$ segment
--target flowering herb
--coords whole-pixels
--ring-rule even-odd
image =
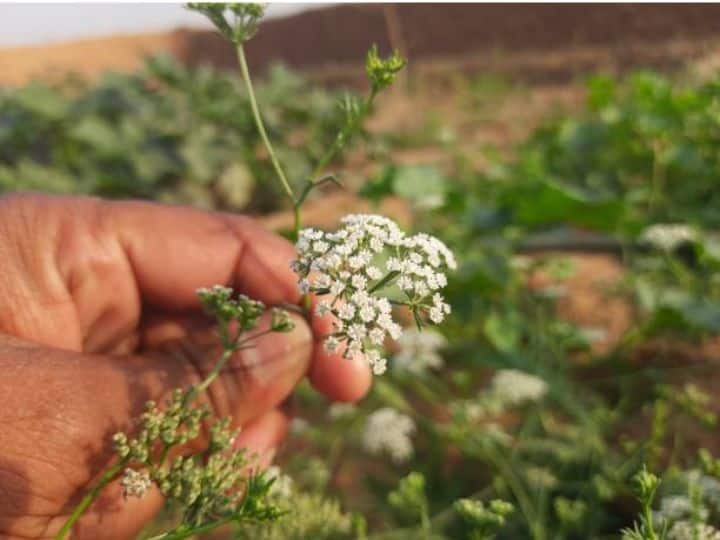
[[[320,177],[320,173],[358,130],[379,91],[389,86],[406,62],[396,53],[383,60],[373,47],[367,55],[366,68],[372,88],[364,103],[348,98],[341,104],[347,120],[299,194],[294,191],[268,137],[257,103],[244,50],[244,43],[254,35],[265,8],[259,4],[193,3],[187,7],[208,17],[224,37],[234,43],[256,126],[265,145],[283,191],[292,204],[295,218],[294,235],[298,240],[298,259],[294,264],[305,296],[304,305],[309,306],[307,292],[330,298],[317,306],[320,314],[327,312],[336,315],[335,332],[325,341],[328,351],[344,345],[346,356],[363,355],[378,374],[387,368],[379,350],[386,336],[400,337],[401,327],[392,317],[393,303],[409,307],[419,325],[441,322],[450,311],[439,291],[448,283],[443,269],[456,267],[453,256],[441,241],[427,235],[406,236],[391,220],[377,216],[346,216],[339,231],[330,234],[310,229],[301,232],[301,208],[312,189],[327,181],[335,181],[333,176]],[[273,308],[269,328],[248,336],[248,331],[255,330],[266,306],[226,287],[216,286],[197,291],[206,312],[215,320],[223,352],[207,377],[194,387],[175,390],[161,410],[154,401],[148,402],[135,435],[117,433],[113,439],[117,460],[71,514],[55,538],[63,540],[106,485],[119,477],[124,498],[143,498],[154,485],[169,503],[182,509],[182,524],[155,539],[175,540],[211,530],[225,523],[272,521],[281,513],[270,501],[292,489],[282,476],[246,473],[249,460],[243,451],[232,448],[237,432],[230,429],[230,419],[212,419],[208,407],[194,405],[197,398],[209,387],[233,354],[264,333],[292,331],[294,324],[285,310]],[[396,461],[413,453],[409,437],[415,426],[410,419],[392,411],[381,411],[374,421],[381,428],[389,421],[399,424],[395,442],[376,440],[369,445],[375,448],[389,447]],[[202,423],[209,424],[210,445],[194,454],[171,458],[171,450],[199,438]]]
[[[215,319],[223,351],[212,371],[198,384],[185,389],[175,389],[161,410],[154,401],[147,402],[145,411],[139,419],[137,433],[133,436],[121,432],[114,435],[113,444],[117,458],[116,463],[106,470],[97,484],[80,502],[56,536],[57,540],[64,538],[106,485],[121,475],[120,484],[124,498],[143,498],[154,484],[169,504],[182,508],[183,522],[174,529],[153,538],[167,540],[176,540],[194,535],[196,531],[208,531],[227,523],[240,523],[248,520],[263,521],[276,519],[281,513],[271,502],[264,502],[274,481],[259,473],[246,473],[251,461],[244,451],[234,449],[232,444],[239,432],[230,429],[230,418],[216,419],[209,426],[209,444],[205,450],[189,455],[170,459],[171,450],[196,440],[200,435],[202,424],[211,420],[211,412],[206,405],[196,405],[195,401],[211,384],[234,353],[249,345],[261,335],[272,332],[286,332],[293,329],[293,323],[286,311],[273,309],[269,328],[251,335],[246,332],[256,329],[266,306],[243,295],[235,296],[231,288],[216,286],[198,290],[198,296],[207,313]]]
[[[439,325],[451,311],[440,292],[447,285],[446,268],[455,269],[456,263],[453,254],[440,240],[425,234],[406,236],[391,219],[375,215],[349,215],[342,218],[340,229],[329,233],[314,229],[302,229],[297,244],[298,257],[291,266],[299,276],[299,289],[304,294],[313,293],[321,298],[316,307],[317,314],[321,316],[331,313],[334,317],[334,332],[325,339],[325,347],[330,353],[344,348],[345,357],[363,357],[371,366],[375,374],[382,374],[386,369],[387,361],[379,352],[387,336],[398,340],[402,334],[402,327],[392,318],[393,305],[405,306],[411,311],[419,329],[428,321]]]

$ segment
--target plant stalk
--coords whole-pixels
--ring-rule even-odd
[[[113,480],[126,465],[127,460],[123,459],[108,469],[102,476],[96,485],[85,495],[81,501],[75,508],[60,530],[55,537],[55,540],[63,540],[71,530],[74,525],[97,497],[104,487]]]
[[[290,200],[295,211],[295,236],[299,230],[299,209],[297,206],[297,200],[268,136],[260,113],[251,78],[243,45],[242,43],[238,43],[236,48],[238,60],[242,76],[247,90],[254,119],[256,126],[266,148],[275,171],[283,189]]]

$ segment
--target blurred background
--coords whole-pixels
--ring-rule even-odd
[[[644,539],[627,532],[640,512],[632,478],[643,464],[663,478],[652,508],[668,539],[714,540],[720,536],[720,440],[717,429],[720,345],[720,5],[705,4],[271,4],[268,17],[246,48],[267,127],[292,180],[300,187],[345,124],[339,101],[368,91],[363,59],[374,42],[384,54],[396,48],[409,59],[408,68],[380,98],[359,135],[329,167],[344,184],[316,191],[305,212],[308,224],[332,228],[344,213],[371,210],[390,215],[407,227],[436,233],[459,253],[461,265],[448,286],[454,317],[438,331],[387,345],[393,368],[376,382],[370,397],[356,406],[331,406],[303,385],[298,391],[293,434],[279,459],[295,490],[291,518],[271,528],[241,530],[239,538],[423,538]],[[0,192],[27,190],[142,198],[250,213],[280,233],[289,229],[292,217],[276,190],[271,165],[255,131],[233,51],[198,15],[172,4],[2,4],[0,16]],[[516,506],[508,516],[489,510],[489,501],[500,498]],[[469,497],[486,506],[469,510],[457,500]]]

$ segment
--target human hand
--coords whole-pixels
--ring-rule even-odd
[[[0,537],[9,539],[52,538],[76,504],[114,457],[110,441],[113,432],[132,430],[132,422],[149,398],[159,402],[174,388],[195,384],[213,367],[221,350],[209,319],[202,314],[195,290],[222,283],[270,306],[299,300],[295,278],[288,265],[293,256],[292,245],[245,217],[139,202],[108,202],[97,199],[14,194],[0,199],[0,397]],[[354,401],[366,392],[371,378],[366,365],[326,355],[317,338],[328,331],[327,322],[315,319],[311,327],[298,315],[294,332],[259,337],[255,348],[237,353],[205,396],[217,416],[229,416],[243,429],[236,443],[269,459],[286,431],[287,417],[279,407],[306,373],[315,387],[332,399]],[[122,500],[119,484],[111,484],[75,527],[74,537],[96,540],[132,538],[162,506],[162,496],[153,490],[142,499]]]

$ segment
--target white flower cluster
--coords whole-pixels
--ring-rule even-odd
[[[443,359],[438,351],[448,344],[446,338],[440,333],[431,329],[422,329],[411,328],[406,330],[398,340],[399,351],[394,357],[394,366],[398,369],[420,375],[430,369],[436,369],[442,367]]]
[[[294,483],[291,477],[283,473],[281,469],[277,466],[273,465],[268,468],[265,473],[265,477],[269,480],[273,480],[269,493],[271,497],[279,499],[286,499],[292,497],[293,491]]]
[[[402,327],[392,318],[392,305],[397,304],[407,306],[413,313],[418,324],[427,319],[436,324],[442,322],[451,309],[439,291],[447,285],[446,268],[455,269],[456,263],[453,254],[440,240],[426,234],[407,235],[390,219],[376,215],[355,214],[343,217],[339,230],[330,233],[314,229],[301,230],[296,246],[299,256],[292,264],[292,268],[299,276],[299,287],[302,294],[313,293],[318,296],[328,296],[317,304],[317,314],[321,316],[330,313],[334,315],[334,332],[325,339],[325,347],[330,353],[344,348],[345,357],[364,357],[377,375],[386,371],[387,361],[379,352],[387,336],[397,339],[402,335]]]
[[[670,495],[662,498],[660,502],[660,509],[653,515],[659,523],[666,521],[673,522],[693,515],[693,504],[689,497],[685,495]],[[708,516],[706,510],[701,509],[701,518]],[[703,510],[705,513],[704,517],[702,514]]]
[[[391,408],[387,407],[376,410],[368,417],[363,436],[363,446],[369,452],[376,455],[386,451],[395,463],[402,463],[408,460],[413,454],[413,448],[411,437],[416,429],[414,421],[409,417]]]
[[[684,224],[656,224],[646,227],[641,235],[642,240],[659,249],[670,252],[674,250],[682,244],[696,241],[698,236],[697,231],[691,226]]]
[[[346,403],[336,402],[337,403],[332,403],[328,409],[328,415],[330,419],[334,420],[338,420],[352,416],[357,412],[357,408],[354,404],[350,403]]]
[[[495,398],[503,404],[509,406],[519,406],[531,402],[535,402],[541,400],[547,392],[548,387],[546,382],[540,378],[522,371],[511,369],[499,370],[492,379],[490,391]]]
[[[668,534],[668,540],[720,540],[720,530],[706,524],[696,524],[691,521],[678,521],[673,525]]]
[[[130,497],[142,498],[150,488],[152,484],[151,478],[147,472],[143,471],[137,471],[133,469],[126,468],[120,482],[122,489],[123,497],[126,499]]]

